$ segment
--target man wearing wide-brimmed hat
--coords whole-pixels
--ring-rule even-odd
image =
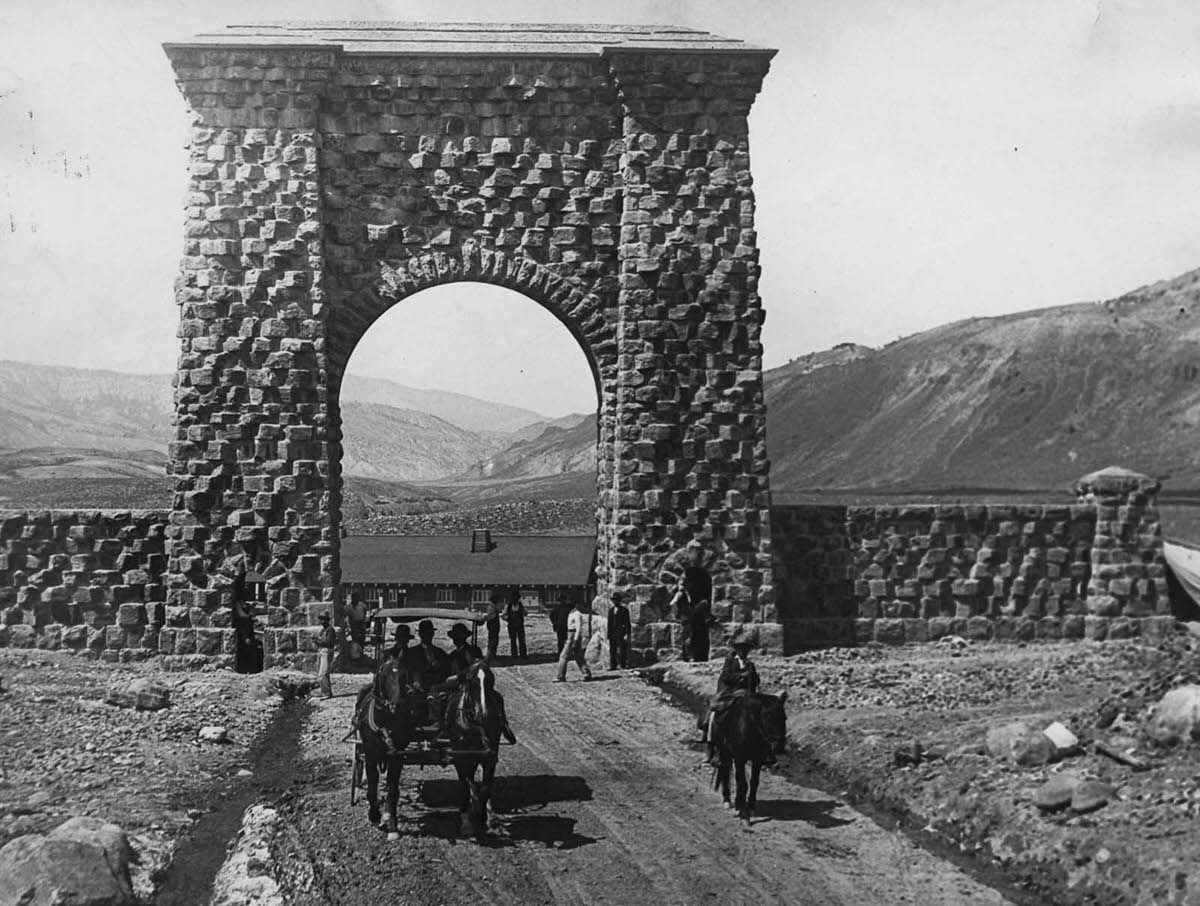
[[[411,650],[409,668],[415,684],[427,690],[433,686],[445,680],[449,672],[449,664],[446,652],[433,642],[435,631],[433,620],[425,619],[418,624],[419,645]]]
[[[414,650],[408,646],[412,639],[412,629],[407,623],[398,623],[394,631],[394,644],[386,650],[386,656],[400,661],[406,668],[410,667],[411,656],[410,652]]]
[[[717,690],[710,702],[707,712],[698,723],[702,733],[702,741],[707,744],[707,760],[710,765],[716,765],[717,761],[715,741],[713,737],[713,726],[719,715],[730,707],[737,696],[758,693],[759,679],[756,667],[749,658],[749,652],[754,646],[754,641],[750,628],[740,624],[733,632],[729,643],[732,650],[725,660],[717,681]]]

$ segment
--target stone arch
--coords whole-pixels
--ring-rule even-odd
[[[378,262],[378,283],[356,294],[348,295],[330,318],[328,349],[331,380],[340,380],[355,346],[372,324],[390,308],[425,289],[459,282],[477,282],[511,289],[542,306],[566,328],[585,355],[602,401],[606,388],[614,392],[617,366],[615,325],[604,320],[605,303],[594,293],[584,291],[537,261],[469,243],[452,252],[425,252],[395,263]]]
[[[597,491],[610,482],[615,468],[612,459],[616,392],[619,373],[615,324],[604,316],[606,305],[598,295],[583,290],[536,261],[468,243],[453,252],[425,252],[396,263],[378,262],[378,282],[343,300],[330,319],[329,334],[328,394],[330,415],[330,473],[339,497],[342,453],[340,387],[355,346],[387,311],[426,289],[456,283],[480,283],[508,288],[542,306],[570,333],[588,362],[597,395]],[[335,524],[341,525],[340,498],[331,510]]]
[[[175,298],[180,310],[175,432],[169,455],[175,490],[167,534],[167,604],[204,615],[219,604],[214,574],[251,565],[265,574],[273,625],[293,651],[307,636],[285,627],[309,625],[337,596],[340,577],[339,381],[355,342],[382,311],[421,288],[462,279],[508,285],[554,312],[587,351],[601,389],[597,495],[597,587],[601,598],[618,589],[635,601],[657,595],[664,563],[693,561],[714,575],[714,605],[750,615],[773,595],[757,241],[747,115],[775,52],[683,28],[554,26],[517,36],[511,26],[301,22],[242,26],[167,47],[180,89],[194,111],[184,258]]]

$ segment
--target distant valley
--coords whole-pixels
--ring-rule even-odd
[[[883,495],[1064,494],[1075,477],[1117,463],[1162,477],[1175,494],[1200,490],[1200,270],[1104,302],[1068,305],[997,317],[970,319],[906,337],[877,350],[849,343],[801,357],[764,374],[773,488],[779,500],[811,494],[852,499]],[[348,376],[342,390],[347,516],[390,516],[520,500],[584,498],[594,494],[596,415],[548,419],[535,412],[445,391],[412,389],[383,379]],[[88,489],[86,506],[98,506],[93,491],[138,486],[128,499],[170,501],[162,471],[171,418],[171,378],[0,362],[0,506],[53,505],[56,484]]]

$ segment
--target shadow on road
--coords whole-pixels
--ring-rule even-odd
[[[596,842],[594,838],[575,832],[576,819],[552,814],[527,814],[557,802],[586,801],[593,799],[591,788],[581,776],[515,775],[496,778],[492,800],[493,822],[502,832],[489,834],[477,840],[480,845],[495,848],[510,846],[522,841],[540,843],[548,848],[568,850]],[[419,796],[421,804],[431,809],[418,817],[419,835],[461,840],[458,809],[460,788],[457,780],[439,779],[422,781]]]
[[[503,825],[507,837],[513,841],[525,841],[541,843],[548,848],[562,850],[569,850],[597,842],[595,838],[575,832],[576,818],[548,815],[526,815],[504,820]]]
[[[854,823],[852,819],[841,819],[829,813],[843,805],[839,802],[834,800],[759,800],[756,806],[756,818],[777,821],[803,821],[819,829],[838,827]]]
[[[544,807],[552,803],[572,801],[590,801],[593,797],[591,788],[582,777],[557,775],[519,775],[497,776],[494,782],[491,802],[493,811],[497,813],[523,812]],[[421,781],[420,800],[424,805],[434,808],[457,808],[461,792],[457,779],[432,779]]]

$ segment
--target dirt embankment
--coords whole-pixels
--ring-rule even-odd
[[[96,816],[119,826],[128,834],[136,856],[132,871],[135,891],[145,900],[161,886],[176,855],[229,802],[255,794],[261,780],[251,747],[257,735],[274,720],[290,687],[287,673],[248,678],[223,669],[186,674],[159,672],[152,661],[136,665],[109,664],[58,652],[0,649],[0,847],[19,836],[47,832],[74,815]],[[108,693],[140,678],[166,690],[170,704],[160,710],[138,710],[104,703]],[[225,742],[204,742],[198,737],[201,727],[222,726],[226,732]]]
[[[789,734],[797,748],[790,767],[796,774],[885,812],[937,844],[949,844],[995,868],[1039,902],[1125,904],[1200,904],[1200,775],[1200,747],[1161,749],[1151,744],[1145,733],[1151,708],[1168,688],[1196,681],[1200,668],[1197,642],[1182,635],[1153,647],[1136,641],[1012,646],[962,644],[893,649],[861,648],[758,660],[766,689],[789,689]],[[986,732],[1025,717],[1040,728],[1059,720],[1079,736],[1082,752],[1050,764],[1024,767],[986,754]],[[1033,800],[1049,779],[1066,772],[1112,786],[1110,801],[1094,812],[1042,811]],[[708,695],[719,665],[673,664],[665,673],[665,685],[691,695]],[[1139,771],[1096,752],[1096,740],[1143,760],[1149,769]]]

